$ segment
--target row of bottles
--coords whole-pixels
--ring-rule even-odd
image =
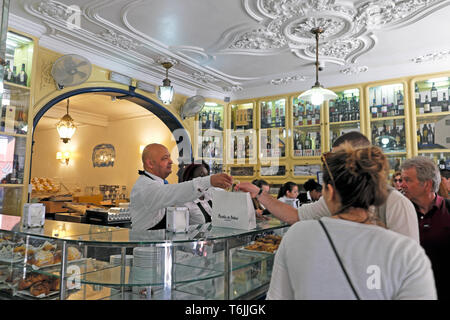
[[[221,158],[222,156],[222,151],[221,140],[219,143],[220,138],[212,136],[207,137],[203,136],[205,137],[199,137],[202,139],[202,143],[198,145],[200,146],[199,155],[200,157],[211,158]]]
[[[442,90],[440,95],[433,81],[431,88],[429,92],[419,92],[419,88],[417,82],[415,85],[415,95],[416,113],[419,114],[445,112],[449,112],[450,96],[450,84],[447,90],[442,92]]]
[[[26,111],[24,106],[3,105],[1,111],[0,131],[5,132],[21,134],[27,134],[28,127]]]
[[[372,99],[372,103],[370,107],[371,113],[372,118],[379,118],[397,116],[404,116],[404,98],[403,94],[401,90],[397,90],[393,97],[388,95],[387,97],[383,96],[380,102],[377,96],[375,91],[374,94],[374,98]]]
[[[294,126],[313,125],[320,124],[320,106],[318,105],[314,106],[308,102],[300,101],[298,103],[293,105],[293,116]]]
[[[239,136],[235,135],[233,139],[233,157],[234,159],[251,158],[251,152],[253,152],[253,143],[252,139],[248,136]]]
[[[210,129],[223,130],[223,120],[220,112],[217,112],[213,110],[206,111],[206,110],[200,113],[199,112],[199,117],[200,129]]]
[[[21,71],[17,74],[17,67],[13,65],[12,70],[10,64],[10,60],[7,60],[4,69],[4,80],[10,82],[25,86],[27,86],[28,78],[28,76],[26,72],[25,64],[23,63],[21,67]]]
[[[273,138],[270,130],[268,130],[266,135],[261,135],[261,146],[262,156],[265,157],[284,157],[286,156],[285,151],[286,153],[285,142],[278,136]]]
[[[385,121],[382,126],[378,128],[375,123],[372,126],[372,143],[381,147],[385,151],[393,151],[404,152],[406,147],[406,142],[404,125],[397,125],[395,119],[392,126],[386,125]]]
[[[360,115],[359,98],[353,95],[352,93],[352,97],[350,98],[343,96],[335,100],[330,100],[329,104],[329,108],[330,122],[334,122],[351,121],[360,120]]]
[[[305,156],[321,156],[321,139],[320,132],[309,132],[305,134],[302,132],[295,131],[294,134],[294,156],[298,157]]]
[[[272,102],[273,101],[265,102],[261,102],[261,128],[284,127],[285,125],[285,106],[284,99],[278,101]]]
[[[435,146],[435,124],[427,123],[429,124],[423,124],[420,128],[420,125],[417,131],[417,139],[418,147],[419,149],[428,148],[434,148]]]

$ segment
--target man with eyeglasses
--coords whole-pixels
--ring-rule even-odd
[[[393,231],[407,236],[419,242],[419,233],[417,216],[413,205],[406,197],[390,186],[389,194],[386,203],[380,207],[374,208],[378,217],[383,221],[387,228]],[[258,200],[265,205],[268,210],[276,217],[281,220],[290,224],[293,224],[298,221],[309,220],[313,219],[317,220],[325,216],[332,216],[322,196],[317,202],[303,205],[297,209],[295,209],[274,199],[270,195],[266,195],[263,191],[258,194]],[[352,131],[341,136],[334,142],[332,150],[334,152],[338,151],[340,147],[344,142],[348,142],[354,147],[363,147],[370,146],[370,142],[361,132]],[[256,186],[251,186],[245,185],[240,189],[245,192],[255,192]]]

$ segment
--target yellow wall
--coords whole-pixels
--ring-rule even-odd
[[[56,129],[36,130],[35,135],[35,140],[33,156],[31,177],[44,177],[51,178],[66,185],[70,190],[76,194],[76,187],[80,188],[83,195],[86,186],[96,186],[98,191],[99,184],[118,185],[126,185],[129,193],[138,176],[137,171],[142,168],[139,146],[154,142],[164,144],[172,153],[172,158],[175,163],[178,156],[178,149],[170,131],[160,119],[150,114],[149,116],[137,119],[116,121],[110,122],[109,127],[103,127],[90,125],[80,126],[69,143],[65,144],[60,140]],[[113,144],[116,154],[114,167],[93,167],[92,158],[92,153],[95,146],[104,143]],[[62,164],[56,157],[56,151],[70,151],[73,155],[68,165]],[[171,183],[176,183],[178,166],[174,164],[172,173],[167,180]]]

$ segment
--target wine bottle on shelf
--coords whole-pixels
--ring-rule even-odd
[[[419,149],[422,144],[422,136],[420,131],[420,127],[417,131],[417,139],[418,147]]]
[[[27,86],[28,75],[27,74],[25,70],[25,64],[23,63],[21,67],[21,70],[18,76],[18,84],[25,86]]]
[[[435,84],[433,81],[432,86],[430,91],[431,95],[431,106],[435,106],[436,105],[438,101],[438,97],[437,88],[436,89]]]
[[[426,123],[423,127],[422,132],[423,143],[424,145],[428,145],[428,126]]]
[[[378,130],[376,125],[374,123],[372,130],[372,144],[376,143],[375,142],[375,140],[378,136]]]
[[[404,114],[404,99],[403,95],[399,89],[397,96],[398,100],[397,101],[397,110],[396,115],[401,116],[405,115]]]
[[[318,155],[320,155],[321,147],[321,141],[320,132],[317,132],[315,142],[316,149],[318,152],[317,156]]]
[[[431,111],[430,102],[428,98],[428,95],[426,95],[424,106],[423,111],[424,109],[424,113],[430,113]]]
[[[416,109],[420,109],[419,108],[421,104],[421,99],[418,85],[417,84],[416,82],[415,84],[415,105]]]
[[[430,145],[434,145],[433,139],[434,140],[433,136],[433,132],[431,124],[430,124],[428,132],[428,144]]]
[[[445,91],[443,94],[442,108],[442,112],[448,112],[449,110],[449,102],[448,95],[447,97]]]
[[[386,103],[386,98],[383,97],[382,101],[381,112],[381,116],[383,117],[387,117],[387,109],[388,107]]]
[[[16,66],[13,66],[12,79],[10,81],[14,83],[18,83],[18,79],[17,70]]]
[[[7,60],[6,63],[4,70],[4,80],[9,81],[11,81],[12,77],[12,71],[10,65],[10,60]]]

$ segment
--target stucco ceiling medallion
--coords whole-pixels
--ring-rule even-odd
[[[309,78],[305,76],[296,75],[294,76],[288,76],[281,78],[274,79],[270,81],[270,84],[275,85],[286,85],[295,81],[304,81]]]
[[[368,67],[366,66],[360,66],[352,64],[353,65],[348,65],[344,67],[346,68],[341,69],[340,72],[341,73],[345,75],[352,75],[360,73],[363,73],[368,71]]]

